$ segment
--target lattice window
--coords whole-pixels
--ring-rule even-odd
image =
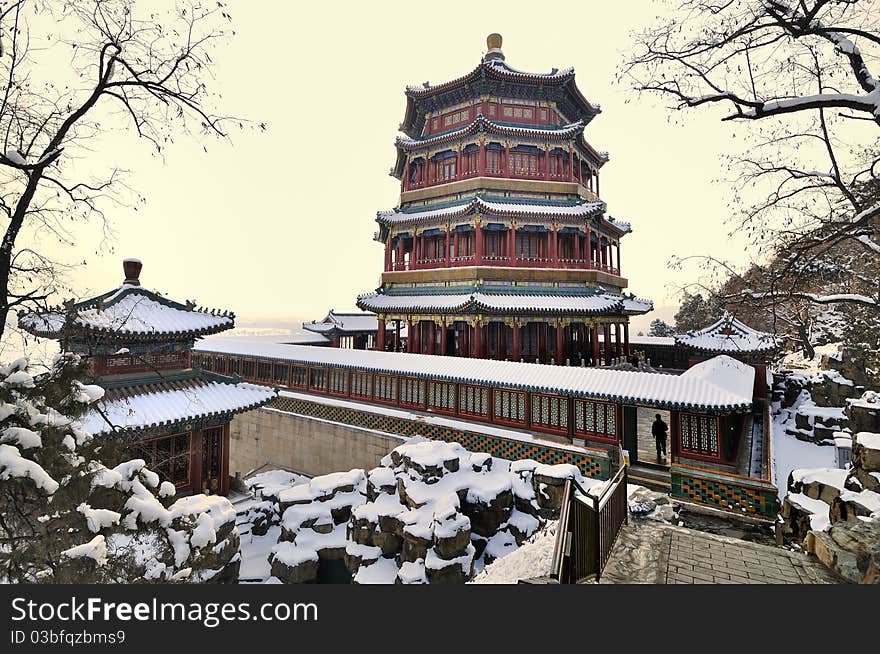
[[[397,378],[390,375],[378,374],[375,377],[375,399],[394,402],[397,396]]]
[[[535,426],[541,426],[553,431],[567,431],[568,425],[568,405],[567,398],[557,396],[545,395],[534,393],[532,395],[532,424]]]
[[[169,480],[177,486],[189,485],[190,479],[190,445],[191,437],[190,433],[183,433],[136,443],[134,447],[140,457],[147,461],[147,467],[159,474],[160,480]]]
[[[497,389],[493,391],[494,402],[493,405],[494,413],[494,417],[504,421],[525,423],[526,419],[525,413],[526,397],[524,392],[515,391],[509,390]]]
[[[463,384],[459,386],[459,413],[480,416],[488,416],[488,389],[483,387],[479,387]]]
[[[574,429],[576,433],[597,437],[613,438],[616,434],[616,405],[602,402],[597,402],[574,399],[575,422]]]
[[[429,384],[429,407],[451,412],[455,412],[455,398],[456,388],[455,384],[445,382],[431,381]]]
[[[345,395],[347,390],[346,385],[346,370],[334,368],[329,370],[329,389],[330,393],[338,395]]]
[[[351,395],[369,399],[372,394],[372,377],[371,373],[359,371],[352,371],[351,376]]]
[[[306,388],[308,376],[308,370],[306,366],[292,366],[291,371],[291,387]]]
[[[424,406],[424,383],[422,380],[413,378],[400,378],[400,403],[415,406]]]
[[[682,413],[680,417],[680,424],[679,429],[681,450],[717,459],[720,455],[719,430],[718,418],[714,416],[687,414]]]
[[[327,375],[326,369],[317,367],[309,368],[309,389],[322,391],[326,389]]]

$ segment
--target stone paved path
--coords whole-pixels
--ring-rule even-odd
[[[843,583],[820,563],[801,553],[683,528],[645,523],[626,525],[620,533],[600,582],[604,584],[638,583],[685,584],[818,584]]]

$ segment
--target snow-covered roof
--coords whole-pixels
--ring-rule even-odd
[[[222,416],[247,411],[262,405],[277,396],[276,391],[270,387],[247,383],[232,383],[203,379],[191,379],[180,381],[131,387],[108,391],[98,403],[99,409],[117,429],[134,431],[173,425],[177,423]],[[103,416],[97,411],[90,411],[80,421],[80,427],[94,434],[106,433],[112,431]]]
[[[546,73],[531,73],[518,70],[511,67],[502,59],[492,58],[494,59],[484,59],[475,69],[460,77],[435,85],[425,83],[421,85],[409,85],[406,90],[408,95],[416,97],[431,94],[443,89],[453,87],[479,75],[484,72],[501,79],[516,79],[526,81],[532,80],[545,82],[563,82],[574,77],[574,68],[568,68],[561,70],[554,68]],[[596,113],[600,110],[595,107]]]
[[[217,333],[234,327],[234,316],[232,312],[203,309],[190,302],[182,304],[163,297],[160,293],[143,288],[138,278],[142,265],[138,259],[124,259],[124,265],[132,269],[126,269],[126,280],[121,286],[96,297],[76,303],[72,301],[43,312],[25,314],[19,317],[19,323],[22,328],[38,336],[53,338],[61,337],[63,331],[76,331],[118,336],[185,336],[194,337]]]
[[[321,334],[336,332],[343,333],[377,332],[378,326],[378,319],[376,315],[369,312],[347,313],[338,313],[331,310],[324,319],[318,321],[304,322],[302,325],[305,330]]]
[[[579,121],[558,127],[550,127],[526,126],[507,124],[485,117],[482,113],[478,113],[477,117],[470,123],[462,128],[424,138],[415,139],[399,136],[396,141],[397,145],[406,150],[415,149],[457,139],[475,132],[483,131],[503,135],[529,136],[546,140],[561,140],[582,133],[585,125],[584,121]]]
[[[506,294],[477,291],[470,293],[432,294],[372,293],[360,296],[357,302],[360,307],[377,312],[420,310],[454,311],[459,312],[471,309],[503,312],[570,313],[583,314],[616,313],[635,314],[649,312],[654,307],[650,301],[607,293],[571,295],[531,293]]]
[[[676,409],[717,410],[742,410],[751,407],[754,368],[729,357],[723,356],[697,364],[679,376],[646,372],[595,368],[560,366],[516,362],[366,350],[347,350],[276,344],[259,344],[227,338],[208,338],[196,344],[196,352],[246,356],[311,365],[322,365],[367,370],[376,372],[522,389],[660,406]]]
[[[584,200],[566,204],[549,204],[518,202],[500,202],[486,199],[478,195],[469,200],[444,207],[414,210],[396,209],[377,212],[377,222],[388,225],[418,223],[441,218],[456,217],[479,212],[490,215],[545,218],[550,217],[565,217],[584,218],[601,216],[606,207],[605,202]],[[623,233],[631,231],[631,224],[609,218],[603,218],[604,223]]]
[[[756,330],[746,325],[726,312],[723,317],[712,325],[701,330],[675,335],[676,344],[711,353],[732,353],[765,352],[777,349],[780,344],[774,335]]]

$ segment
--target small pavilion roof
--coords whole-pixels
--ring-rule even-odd
[[[79,333],[84,335],[131,338],[170,337],[185,337],[192,338],[217,333],[234,327],[234,314],[230,312],[197,308],[191,301],[184,304],[165,298],[157,292],[145,289],[140,284],[139,276],[142,264],[137,259],[127,259],[124,263],[126,278],[121,286],[98,296],[77,303],[73,302],[41,312],[23,314],[19,319],[19,325],[28,332],[41,337],[54,338]]]
[[[278,396],[272,387],[234,381],[214,375],[201,375],[188,379],[131,386],[108,390],[98,404],[100,412],[91,410],[79,422],[79,426],[93,434],[107,433],[115,430],[138,432],[154,428],[171,427],[179,423],[222,417],[247,411],[263,405]],[[113,426],[107,425],[107,419]]]
[[[729,354],[769,352],[779,347],[779,341],[773,334],[756,330],[752,328],[725,312],[724,316],[713,324],[703,329],[675,335],[675,344],[710,353],[725,353]]]
[[[346,313],[338,313],[331,309],[325,318],[319,321],[304,322],[302,325],[305,330],[321,334],[328,334],[332,333],[343,334],[375,333],[378,329],[378,317],[373,313],[368,312]]]
[[[248,356],[306,365],[323,365],[376,372],[544,392],[569,394],[579,397],[648,404],[673,409],[720,410],[742,411],[751,407],[754,368],[724,355],[698,364],[679,376],[637,371],[547,365],[530,363],[366,350],[346,350],[277,344],[260,344],[228,338],[209,338],[196,344],[196,351],[214,354]]]

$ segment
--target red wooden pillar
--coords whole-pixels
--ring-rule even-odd
[[[401,326],[401,321],[399,320],[395,320],[394,343],[394,352],[399,352],[400,350],[401,336],[400,338]]]
[[[570,150],[568,154],[567,167],[567,176],[569,181],[574,181],[574,168],[573,163],[574,155]]]
[[[551,235],[551,266],[555,268],[559,268],[559,253],[558,232],[558,228],[553,228]]]
[[[622,354],[621,339],[621,327],[620,323],[615,323],[614,329],[615,333],[615,357],[619,358]]]
[[[620,243],[618,240],[615,244],[616,252],[616,269],[619,275],[622,269],[621,267],[620,256]]]
[[[576,263],[580,258],[580,236],[579,231],[576,231],[573,236],[573,258]]]
[[[432,356],[435,352],[436,332],[436,326],[433,321],[429,321],[426,326],[427,336],[427,342],[426,353]]]
[[[406,352],[414,352],[414,347],[415,331],[414,326],[412,321],[407,321],[407,333]]]
[[[556,361],[557,365],[564,365],[563,353],[564,347],[564,328],[562,324],[558,323],[555,328],[556,344]]]
[[[379,316],[377,330],[376,344],[375,348],[379,351],[385,351],[386,335],[386,327],[385,320],[383,316]]]
[[[454,179],[461,179],[463,171],[462,168],[462,154],[460,146],[457,151],[456,160],[456,173]]]
[[[385,253],[384,270],[387,271],[391,270],[392,260],[392,246],[393,238],[389,232],[388,241],[386,242]]]
[[[624,352],[626,357],[629,358],[631,354],[630,348],[629,337],[629,324],[625,322],[623,326],[624,340]]]
[[[598,170],[595,175],[595,192],[596,196],[600,196],[599,187],[599,175]]]
[[[549,179],[549,154],[550,150],[549,145],[545,150],[544,154],[543,163],[543,179]]]
[[[447,355],[447,324],[445,321],[441,323],[440,332],[440,354],[443,356]]]
[[[512,329],[513,329],[513,342],[512,346],[513,350],[512,355],[512,360],[519,361],[520,357],[520,333],[521,327],[518,323],[514,322]]]
[[[510,158],[510,148],[509,143],[505,144],[503,167],[502,169],[504,177],[512,177],[511,171]]]
[[[599,364],[599,349],[598,330],[598,326],[594,324],[590,329],[591,333],[592,355],[592,362],[594,366]]]
[[[511,267],[516,265],[516,232],[514,223],[511,222],[508,232],[508,251],[507,253]]]
[[[475,223],[475,254],[474,261],[476,265],[482,264],[483,250],[483,242],[484,236],[480,218],[478,215],[478,219]]]
[[[473,344],[471,350],[471,356],[475,358],[483,358],[483,339],[482,328],[480,324],[476,323],[472,328],[473,340]]]
[[[478,171],[480,177],[485,176],[486,170],[486,149],[485,144],[482,140],[479,144],[478,165]]]
[[[460,245],[459,234],[457,231],[454,236],[454,245],[455,257],[459,259],[461,255],[460,252]]]
[[[448,227],[446,231],[445,244],[445,253],[444,258],[445,266],[448,267],[450,266],[450,253],[451,237],[451,233]]]
[[[611,344],[611,329],[610,324],[607,323],[603,325],[603,331],[605,355],[605,364],[610,366],[612,357]]]

